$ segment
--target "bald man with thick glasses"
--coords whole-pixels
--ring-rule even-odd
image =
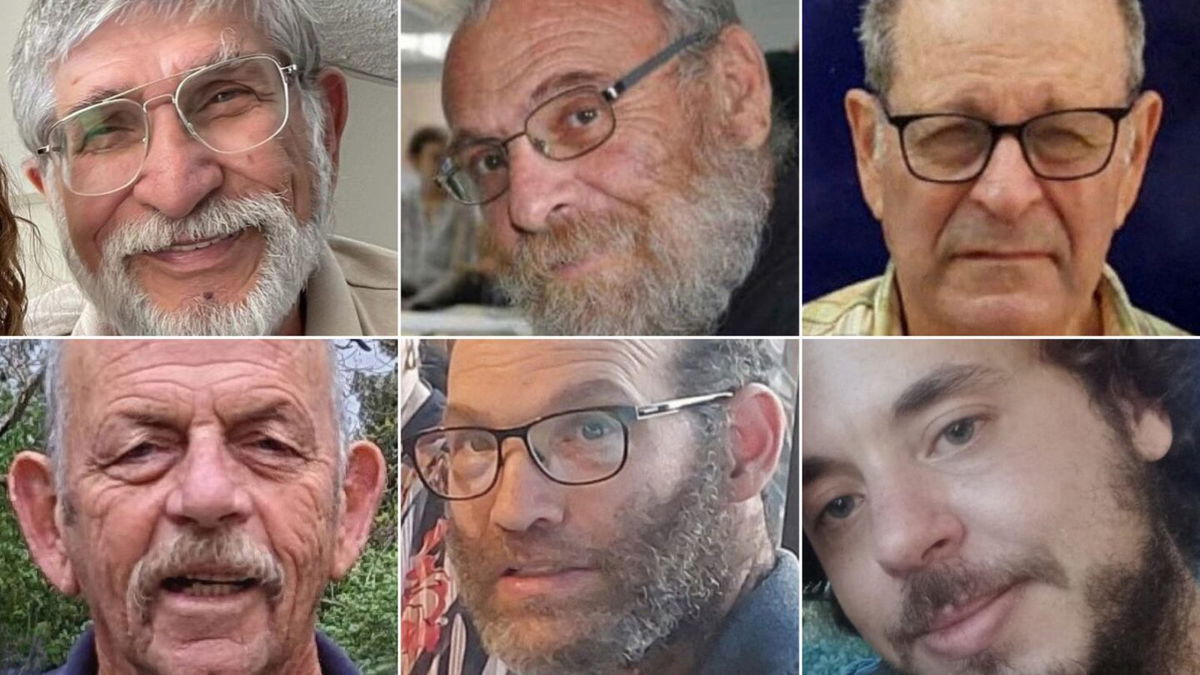
[[[1099,0],[1092,3],[986,0],[965,5],[953,0],[868,0],[858,30],[866,64],[866,89],[852,89],[843,99],[864,200],[881,226],[890,259],[882,275],[835,291],[804,305],[804,335],[1179,335],[1180,329],[1134,306],[1115,271],[1105,263],[1112,240],[1136,202],[1164,106],[1158,93],[1142,90],[1144,23],[1139,0]]]
[[[47,196],[75,281],[32,301],[26,325],[33,335],[393,335],[397,333],[395,252],[332,235],[332,210],[341,139],[349,110],[345,75],[323,63],[310,11],[301,0],[249,0],[237,3],[158,3],[143,1],[34,0],[20,32],[10,75],[17,123],[32,156],[24,168],[33,185]]]
[[[659,0],[619,0],[603,3],[521,0],[474,1],[451,41],[443,74],[443,104],[453,135],[438,180],[452,198],[481,208],[502,259],[500,283],[539,333],[620,335],[681,334],[796,335],[798,319],[795,195],[787,192],[793,165],[772,150],[789,146],[787,125],[772,121],[770,84],[763,54],[740,22],[731,0],[664,3]],[[791,197],[771,206],[777,184]]]

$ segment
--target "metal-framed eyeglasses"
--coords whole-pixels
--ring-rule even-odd
[[[267,54],[253,54],[229,59],[172,75],[95,101],[85,101],[49,128],[46,145],[35,150],[37,155],[50,155],[69,191],[82,196],[98,196],[120,191],[133,183],[141,173],[148,155],[151,133],[149,106],[169,99],[188,134],[211,151],[227,154],[246,152],[272,140],[287,125],[290,108],[288,80],[297,73],[297,65],[281,65],[275,57]],[[138,100],[138,94],[148,87],[175,78],[181,78],[173,93]]]
[[[677,40],[603,90],[591,85],[575,87],[549,98],[529,113],[520,132],[503,139],[492,138],[473,140],[451,150],[443,161],[436,180],[452,198],[464,204],[477,205],[485,204],[501,196],[510,186],[508,144],[525,135],[538,153],[551,160],[565,161],[577,158],[598,148],[612,136],[617,126],[613,106],[623,93],[683,50],[704,38],[704,33],[696,33]]]
[[[635,422],[662,417],[732,397],[733,390],[673,399],[645,405],[604,406],[573,409],[540,417],[522,426],[503,429],[469,426],[440,427],[421,432],[411,439],[404,439],[404,452],[410,457],[420,479],[433,494],[446,500],[468,500],[487,494],[498,481],[504,458],[502,451],[503,440],[512,437],[519,438],[536,467],[552,482],[573,486],[594,484],[610,479],[622,470],[628,458],[629,426]]]
[[[1017,124],[1002,125],[971,115],[948,113],[893,115],[884,108],[887,121],[899,131],[903,157],[909,172],[918,179],[936,183],[963,183],[975,180],[984,172],[1001,137],[1009,134],[1017,139],[1024,158],[1034,175],[1047,180],[1062,181],[1078,180],[1098,174],[1106,168],[1113,155],[1120,123],[1133,110],[1132,105],[1121,108],[1078,108],[1059,110],[1038,115]]]

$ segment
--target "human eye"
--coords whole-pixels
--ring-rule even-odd
[[[477,177],[486,175],[507,169],[507,159],[503,150],[498,146],[484,146],[471,151],[463,163],[468,169],[469,173]]]
[[[982,415],[970,415],[956,418],[940,428],[934,441],[933,455],[951,454],[967,448],[975,444],[988,420]]]
[[[249,438],[248,446],[254,450],[270,455],[287,456],[292,456],[297,454],[295,450],[290,444],[275,438],[267,436]]]
[[[565,121],[566,126],[575,128],[588,126],[598,120],[600,116],[600,110],[593,106],[568,111]]]
[[[141,124],[128,112],[121,111],[95,116],[87,116],[76,121],[70,133],[75,140],[72,151],[76,154],[98,153],[123,147],[131,142],[140,141],[142,136]]]
[[[566,443],[600,443],[620,433],[619,425],[612,417],[599,413],[584,413],[566,418],[565,423],[560,428],[560,441]]]
[[[176,444],[165,439],[147,438],[132,441],[118,448],[114,457],[103,465],[104,472],[115,479],[130,483],[141,483],[153,480],[164,474],[172,465],[181,452],[181,448]]]
[[[817,530],[834,530],[845,525],[857,512],[864,501],[861,496],[852,494],[843,494],[834,497],[823,503],[816,515],[813,525]]]

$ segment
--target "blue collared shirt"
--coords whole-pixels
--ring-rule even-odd
[[[697,675],[728,675],[732,673],[762,675],[797,675],[799,671],[799,651],[798,647],[800,603],[798,560],[792,552],[782,549],[777,551],[775,567],[752,591],[737,602],[726,619],[713,649],[707,656]]]
[[[89,625],[71,648],[66,663],[62,666],[46,673],[46,675],[96,675],[98,671],[98,660],[96,655],[94,629]],[[315,635],[319,664],[322,675],[361,675],[360,671],[344,651],[330,639],[318,631]]]

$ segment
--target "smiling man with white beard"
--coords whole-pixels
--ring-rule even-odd
[[[312,12],[303,0],[210,0],[188,3],[147,0],[39,0],[32,3],[19,36],[10,75],[15,115],[25,144],[35,156],[26,163],[26,175],[46,197],[62,236],[64,254],[79,286],[64,286],[32,301],[27,327],[32,334],[123,335],[384,335],[396,333],[396,257],[391,251],[331,235],[331,211],[341,138],[349,111],[345,75],[322,63]]]

